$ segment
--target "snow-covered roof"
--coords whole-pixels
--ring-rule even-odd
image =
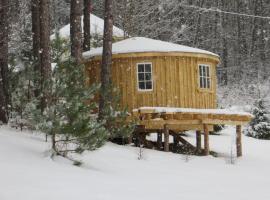
[[[143,37],[133,37],[135,38],[131,38],[117,42],[112,45],[112,53],[115,54],[134,53],[155,52],[174,52],[193,53],[198,53],[216,56],[218,57],[218,55],[208,51],[177,44],[152,39]],[[89,58],[102,55],[102,47],[100,47],[84,53],[84,58]]]
[[[91,14],[90,17],[90,28],[91,34],[103,35],[104,27],[104,20],[100,18],[95,15]],[[67,25],[63,27],[59,30],[60,37],[65,38],[69,38],[70,36],[70,24]],[[119,28],[115,26],[113,28],[113,35],[116,37],[123,37],[124,35],[124,31]],[[54,33],[52,36],[51,34],[51,39],[54,39],[55,37]],[[82,26],[83,28],[83,16],[81,19]]]

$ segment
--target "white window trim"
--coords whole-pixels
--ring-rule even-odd
[[[197,67],[198,71],[198,85],[199,89],[204,90],[211,90],[212,88],[212,74],[211,65],[207,64],[201,64],[203,63],[199,64],[198,65],[198,69]],[[201,88],[200,80],[201,76],[200,73],[200,66],[208,67],[209,69],[209,88],[207,87],[203,88],[202,86]]]
[[[140,62],[142,63],[138,63],[136,64],[136,68],[137,84],[137,90],[140,92],[149,92],[153,91],[154,86],[153,83],[153,69],[152,62]],[[147,65],[145,64],[150,64],[151,70],[151,75],[152,89],[140,89],[139,86],[139,73],[138,66],[141,65]]]

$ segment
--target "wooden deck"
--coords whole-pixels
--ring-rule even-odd
[[[136,132],[139,133],[155,132],[159,134],[157,138],[161,138],[160,137],[160,134],[164,134],[164,150],[169,152],[169,135],[173,136],[176,143],[182,138],[176,134],[186,131],[192,130],[196,131],[196,147],[199,153],[201,150],[201,135],[205,136],[204,137],[204,149],[203,151],[204,155],[209,155],[210,150],[209,145],[209,132],[213,131],[214,125],[236,125],[236,141],[237,157],[242,156],[241,128],[245,124],[249,123],[252,118],[252,115],[245,113],[239,113],[231,111],[219,109],[197,109],[175,108],[159,108],[144,107],[133,110],[132,118],[135,119],[138,126]],[[157,143],[161,143],[158,140]]]

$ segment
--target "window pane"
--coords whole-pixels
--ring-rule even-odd
[[[147,81],[146,84],[146,89],[150,89],[148,90],[152,89],[152,82],[151,81]]]
[[[202,76],[202,66],[201,65],[199,66],[200,76]]]
[[[149,80],[147,81],[152,80],[152,78],[151,73],[146,73],[145,76],[145,80]]]
[[[203,88],[203,79],[204,78],[200,77],[200,87]]]
[[[205,66],[202,66],[203,74],[203,76],[206,76],[206,71]]]
[[[145,88],[145,82],[139,82],[139,89],[144,90]]]
[[[203,88],[206,88],[207,84],[207,82],[206,78],[203,78]]]
[[[138,76],[139,81],[144,81],[145,80],[144,75],[144,73],[139,73]]]
[[[144,64],[139,64],[138,67],[138,72],[144,72]]]
[[[207,75],[206,73],[207,77],[210,77],[209,71],[209,67],[206,67],[206,69]]]
[[[145,72],[151,72],[151,65],[150,64],[146,64],[145,67]]]

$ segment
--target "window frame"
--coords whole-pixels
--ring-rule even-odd
[[[141,62],[136,64],[136,68],[137,84],[137,91],[142,92],[150,92],[154,90],[153,72],[153,66],[152,62]],[[151,82],[152,86],[152,88],[150,89],[140,89],[139,84],[141,82],[143,82],[139,80],[139,65],[144,65],[144,68],[146,64],[147,66],[147,64],[151,66],[150,67],[151,71],[150,70],[151,76],[151,80],[147,81],[145,80],[143,81],[144,83],[149,82]],[[143,75],[144,74],[146,73],[144,69]]]
[[[212,69],[210,64],[203,63],[199,63],[201,64],[198,64],[198,84],[199,90],[206,91],[212,91]],[[203,74],[201,77],[201,73],[200,68],[201,66],[206,68],[207,66],[209,70],[209,76],[205,75],[207,76],[203,76]],[[202,87],[201,86],[201,78],[206,79],[206,86],[207,86],[207,79],[209,79],[209,87]]]

